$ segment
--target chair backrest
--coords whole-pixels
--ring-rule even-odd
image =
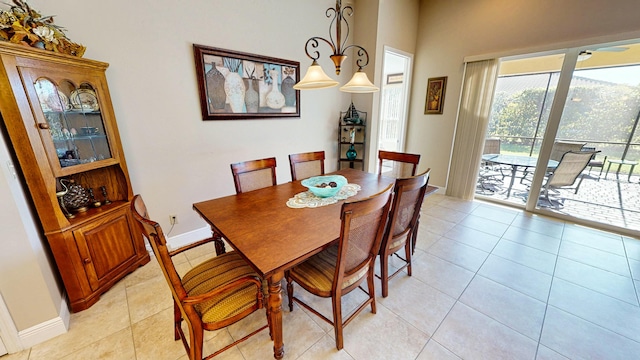
[[[316,152],[311,152],[294,154],[290,154],[289,158],[292,180],[293,181],[319,175],[324,175],[324,169],[325,151],[318,151]]]
[[[414,177],[408,178],[397,179],[394,188],[394,195],[392,203],[388,222],[382,244],[383,249],[394,248],[399,248],[405,244],[416,225],[420,214],[420,209],[422,205],[427,187],[430,173],[430,169],[427,170],[421,174]]]
[[[557,167],[553,171],[546,183],[545,186],[550,187],[555,187],[568,186],[572,185],[584,170],[593,156],[594,152],[581,151],[575,152],[571,151],[565,153],[562,157]]]
[[[379,150],[378,156],[379,160],[379,165],[378,174],[398,178],[414,176],[420,159],[420,154],[414,154]]]
[[[581,143],[573,142],[556,141],[553,146],[551,154],[549,159],[560,161],[565,153],[571,151],[575,152],[579,152],[586,143],[580,142]]]
[[[277,184],[276,175],[276,159],[273,157],[262,159],[242,162],[231,164],[231,170],[233,175],[236,192],[238,194],[267,187],[272,186]]]
[[[393,185],[389,185],[385,190],[365,199],[343,203],[341,213],[342,225],[338,248],[337,269],[334,276],[333,287],[334,292],[341,288],[345,293],[356,287],[366,276],[370,268],[374,266],[376,257],[379,251],[388,216]]]
[[[486,154],[500,154],[501,143],[501,139],[497,138],[486,138],[485,141],[483,151],[483,155]]]
[[[159,224],[149,219],[148,211],[144,202],[140,195],[135,195],[131,203],[131,208],[134,218],[137,222],[141,231],[148,241],[157,259],[161,269],[170,288],[176,304],[180,304],[180,299],[186,298],[186,292],[183,286],[179,275],[176,270],[166,245],[166,239]]]

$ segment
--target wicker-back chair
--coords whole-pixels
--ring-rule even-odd
[[[414,177],[397,179],[395,183],[394,192],[394,196],[391,207],[390,216],[386,228],[380,251],[380,262],[382,290],[383,297],[388,297],[388,281],[406,268],[409,276],[412,276],[411,262],[412,246],[415,246],[415,240],[417,233],[418,222],[420,211],[425,195],[430,173],[430,168],[423,173]],[[394,255],[405,263],[400,267],[393,274],[389,275],[389,258]],[[404,247],[405,252],[405,258],[401,257],[396,253]]]
[[[410,177],[415,175],[420,158],[420,154],[414,154],[379,150],[378,157],[379,161],[378,174],[397,178]]]
[[[333,325],[335,333],[336,347],[339,350],[343,348],[343,328],[358,314],[370,304],[372,312],[376,312],[374,281],[374,272],[375,260],[379,251],[388,215],[393,185],[389,185],[386,189],[379,193],[366,199],[352,202],[346,202],[342,205],[341,216],[342,223],[340,237],[338,243],[329,247],[286,272],[288,298],[290,311],[293,311],[293,302],[297,303],[318,316],[325,321]],[[293,290],[293,282],[297,283],[303,288],[314,295],[332,299],[333,321],[326,317],[298,298],[294,297]],[[360,289],[367,295],[367,299],[343,321],[341,297],[355,289]],[[360,287],[365,278],[368,286],[367,291]]]
[[[317,151],[315,152],[311,152],[294,154],[290,154],[289,157],[292,181],[303,179],[319,175],[324,175],[324,169],[325,151]]]
[[[235,189],[237,194],[272,186],[277,184],[276,175],[276,159],[272,157],[263,159],[242,162],[231,164],[231,168],[234,180]]]

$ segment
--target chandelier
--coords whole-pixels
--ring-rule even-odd
[[[321,40],[329,45],[333,53],[330,57],[334,64],[336,75],[340,74],[342,64],[347,57],[344,52],[354,47],[358,58],[355,64],[359,67],[349,82],[340,88],[340,91],[354,93],[370,93],[379,91],[379,88],[374,85],[368,78],[363,68],[367,66],[369,62],[369,56],[367,51],[361,46],[353,44],[345,46],[349,36],[349,25],[345,17],[353,15],[353,8],[348,5],[342,8],[341,4],[342,0],[337,0],[335,8],[328,8],[326,11],[326,17],[333,17],[329,27],[329,40],[321,37],[312,37],[306,41],[305,51],[308,57],[312,59],[312,63],[302,80],[293,86],[295,89],[300,90],[319,89],[333,87],[339,83],[328,76],[317,62],[321,54],[317,49]],[[335,28],[335,34],[331,34],[332,26]],[[343,39],[343,24],[346,31]]]

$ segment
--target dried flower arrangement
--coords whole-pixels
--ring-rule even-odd
[[[28,5],[26,1],[22,0],[12,0],[14,5],[3,3],[11,7],[7,10],[0,10],[0,40],[40,48],[56,52],[82,57],[87,47],[71,42],[64,33],[64,28],[53,24],[53,16],[43,16]]]

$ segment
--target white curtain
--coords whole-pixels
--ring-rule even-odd
[[[485,139],[494,91],[498,73],[499,59],[492,59],[481,61],[465,63],[465,73],[457,124],[455,134],[453,151],[447,185],[446,195],[468,200],[473,199],[477,180],[483,145]]]

